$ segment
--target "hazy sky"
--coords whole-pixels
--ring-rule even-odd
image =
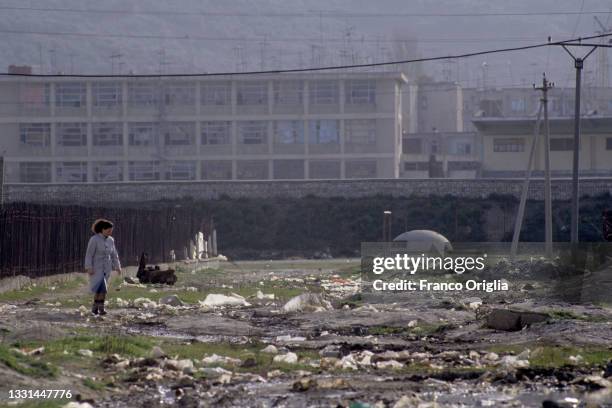
[[[612,26],[612,4],[605,0],[327,0],[229,0],[221,1],[183,0],[179,1],[143,0],[38,0],[0,0],[0,30],[4,40],[0,44],[0,63],[3,71],[10,63],[34,65],[37,73],[54,71],[92,73],[129,72],[145,73],[166,72],[208,72],[268,69],[370,62],[401,58],[438,56],[545,42],[549,35],[555,40],[591,35],[600,30],[594,19],[595,15],[605,24]],[[560,47],[483,56],[449,62],[428,63],[422,67],[424,72],[439,79],[450,78],[468,86],[480,85],[515,86],[539,81],[543,70],[560,86],[573,85],[573,63]],[[586,82],[592,81],[598,69],[597,58],[594,54],[585,65]],[[581,11],[599,14],[576,14]]]

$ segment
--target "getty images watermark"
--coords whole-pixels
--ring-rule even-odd
[[[504,292],[510,289],[510,283],[505,279],[493,279],[489,280],[484,277],[490,258],[486,253],[455,251],[451,254],[446,253],[445,248],[429,248],[425,250],[414,248],[407,248],[405,243],[363,243],[362,248],[362,281],[364,290],[370,292],[413,292],[417,291],[438,292]]]
[[[392,271],[412,275],[420,271],[434,271],[461,275],[466,272],[481,271],[485,270],[486,253],[479,257],[452,257],[428,256],[423,253],[418,256],[413,256],[406,254],[397,254],[392,257],[372,257],[372,274],[377,275]],[[377,279],[372,282],[372,286],[375,291],[466,291],[479,291],[492,292],[510,290],[506,280],[494,280],[493,281],[469,279],[464,282],[452,281],[443,282],[424,279],[413,280],[401,279],[388,282],[382,279]]]

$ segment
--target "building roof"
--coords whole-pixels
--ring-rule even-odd
[[[247,80],[294,79],[322,80],[331,79],[384,79],[395,80],[404,83],[409,83],[407,77],[402,72],[338,72],[300,72],[248,74],[219,75],[187,76],[160,76],[153,74],[150,76],[136,76],[130,77],[129,75],[113,77],[109,76],[91,77],[51,76],[42,77],[22,75],[8,75],[0,77],[0,82],[60,82],[109,81],[115,82],[120,81],[157,81],[161,80],[174,81],[200,81],[204,80],[211,81]]]
[[[536,118],[534,117],[519,117],[513,118],[491,117],[484,117],[482,118],[472,118],[472,122],[478,131],[483,135],[533,134]],[[588,134],[608,134],[612,133],[612,116],[583,116],[581,119],[581,133]],[[549,117],[550,134],[566,134],[570,135],[574,133],[574,117]],[[543,131],[543,122],[541,126],[541,131]]]

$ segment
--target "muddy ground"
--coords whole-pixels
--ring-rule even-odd
[[[107,317],[91,317],[85,278],[43,286],[38,285],[0,294],[0,395],[4,404],[27,406],[62,406],[70,400],[9,400],[10,389],[71,389],[73,399],[99,407],[214,407],[498,407],[612,406],[612,306],[604,301],[573,303],[547,296],[548,281],[515,276],[508,294],[476,292],[463,295],[420,293],[374,295],[360,292],[359,260],[224,262],[217,268],[194,271],[194,265],[180,264],[176,286],[131,284],[114,277],[108,299]],[[496,309],[537,312],[546,318],[515,331],[489,328],[488,317]],[[205,302],[209,294],[224,294],[233,305],[215,306]],[[304,293],[313,294],[294,311],[283,308],[289,300]]]

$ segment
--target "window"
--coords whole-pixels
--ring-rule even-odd
[[[228,180],[232,179],[232,165],[231,161],[207,161],[202,163],[202,179],[207,180]]]
[[[30,108],[40,108],[44,107],[49,106],[50,96],[50,84],[34,83],[29,83],[27,84],[21,84],[20,93],[20,103]]]
[[[512,99],[511,102],[511,111],[515,113],[521,113],[525,112],[526,108],[525,100],[523,99]]]
[[[262,144],[267,144],[267,121],[244,121],[238,123],[239,143],[247,145]]]
[[[338,82],[334,80],[327,80],[325,81],[314,81],[310,83],[310,104],[319,105],[334,104],[338,104],[338,93],[339,91]]]
[[[166,85],[165,90],[165,104],[169,106],[193,106],[195,103],[195,84],[187,82],[182,83],[174,83]]]
[[[302,105],[303,97],[303,89],[304,85],[303,81],[275,81],[273,85],[274,91],[274,101],[276,105]]]
[[[339,143],[339,128],[337,120],[317,120],[309,122],[309,139],[310,143],[315,144],[335,144]]]
[[[420,139],[414,138],[410,138],[408,139],[403,139],[403,153],[406,154],[421,154],[422,152],[422,140]]]
[[[50,123],[35,123],[33,124],[20,124],[20,142],[26,145],[36,147],[48,147],[50,144]]]
[[[206,122],[201,122],[201,145],[225,145],[230,144],[230,136],[231,122],[227,121],[210,121]]]
[[[154,123],[142,122],[144,123],[129,123],[129,146],[152,146],[156,144],[157,138],[155,132]]]
[[[478,162],[468,161],[449,161],[448,164],[448,170],[451,171],[457,171],[476,170],[480,167]]]
[[[376,144],[376,120],[372,119],[356,119],[352,120],[346,120],[345,125],[346,143],[357,144],[362,144],[371,145]]]
[[[94,182],[115,182],[123,180],[123,166],[121,162],[111,161],[107,162],[93,162],[93,178]]]
[[[58,146],[71,147],[81,147],[87,145],[87,127],[85,123],[59,123],[56,127],[56,137]]]
[[[166,146],[189,146],[195,144],[195,124],[191,122],[175,122],[173,123],[168,123],[165,127],[164,138]]]
[[[169,164],[166,173],[166,180],[196,180],[196,162],[192,161],[177,161]]]
[[[493,152],[523,152],[525,148],[525,142],[523,138],[500,138],[498,139],[494,139],[493,144]]]
[[[205,106],[215,106],[230,105],[231,101],[231,84],[228,82],[210,82],[206,83],[202,83],[201,88],[201,104]]]
[[[19,164],[20,176],[20,181],[26,183],[47,183],[51,182],[51,163],[47,162],[22,162]]]
[[[612,150],[612,139],[611,137],[607,137],[609,138],[606,138],[606,150]]]
[[[304,160],[273,160],[273,169],[274,179],[304,179],[305,172],[304,171]]]
[[[295,120],[288,120],[286,121],[278,121],[274,122],[275,144],[304,144],[304,125],[303,121]]]
[[[268,100],[267,96],[268,88],[266,82],[258,81],[257,82],[253,81],[254,82],[247,82],[239,83],[237,89],[237,105],[266,105]]]
[[[159,161],[131,161],[128,163],[129,173],[129,180],[134,181],[150,181],[159,180]]]
[[[346,178],[371,178],[376,177],[376,170],[377,166],[376,161],[364,160],[358,161],[346,161]]]
[[[94,123],[92,126],[93,146],[123,146],[123,127],[121,123]]]
[[[456,154],[461,155],[467,155],[471,154],[471,144],[467,142],[457,142],[456,147],[455,145]]]
[[[56,182],[63,182],[67,183],[80,182],[87,182],[87,163],[83,162],[61,162],[56,164]]]
[[[550,151],[573,151],[574,142],[573,138],[551,138],[550,141]]]
[[[376,100],[376,81],[372,80],[350,80],[345,83],[346,97],[346,104],[375,104]]]
[[[130,83],[128,90],[128,101],[131,106],[139,107],[143,107],[152,106],[156,105],[157,99],[157,91],[153,85],[149,83]]]
[[[97,83],[93,83],[92,86],[93,106],[100,107],[110,107],[117,106],[121,105],[122,101],[122,84],[117,82],[99,82]]]
[[[56,83],[56,106],[63,107],[72,107],[77,108],[86,106],[86,87],[85,83],[77,82]]]
[[[259,180],[263,180],[268,179],[268,161],[237,161],[237,179]]]
[[[404,165],[404,171],[428,171],[429,169],[429,163],[427,162],[405,162]]]
[[[309,179],[339,179],[341,175],[341,165],[340,161],[334,160],[321,160],[317,161],[310,161],[309,166]]]

